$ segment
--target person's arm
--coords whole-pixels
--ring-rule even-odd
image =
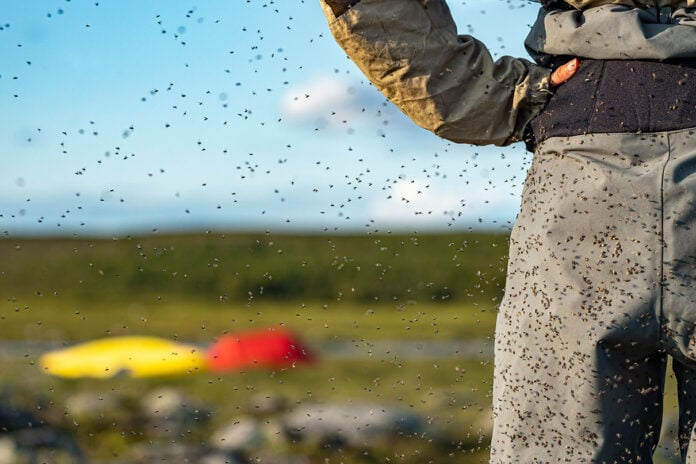
[[[446,139],[461,143],[505,145],[521,140],[528,122],[541,111],[550,96],[549,85],[550,70],[536,65],[526,60],[504,57],[494,61],[485,46],[473,37],[458,34],[445,0],[321,0],[332,34],[347,54],[383,94],[419,125]]]

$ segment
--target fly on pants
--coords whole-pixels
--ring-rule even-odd
[[[671,356],[678,384],[680,416],[679,442],[683,458],[690,464],[696,464],[696,438],[692,432],[696,410],[696,341],[693,334],[696,314],[696,129],[645,134],[619,133],[547,138],[538,148],[525,183],[521,210],[511,236],[511,249],[505,298],[501,306],[496,329],[494,403],[495,426],[491,454],[491,463],[650,463],[660,435],[663,393],[667,356]]]

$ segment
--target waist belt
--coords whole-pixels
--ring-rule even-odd
[[[535,145],[550,137],[569,136],[597,133],[650,132],[677,130],[696,126],[696,60],[662,62],[637,60],[596,60],[584,59],[575,76],[557,89],[545,108],[530,124],[532,136],[527,145]]]

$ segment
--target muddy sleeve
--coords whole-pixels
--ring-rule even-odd
[[[528,122],[540,112],[550,96],[548,89],[550,71],[523,59],[504,57],[494,61],[486,47],[473,37],[458,34],[445,0],[320,0],[331,31],[339,45],[378,89],[417,124],[444,138],[460,143],[505,145],[521,140]]]

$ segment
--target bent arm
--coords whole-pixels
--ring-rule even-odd
[[[550,95],[548,88],[550,71],[526,60],[507,57],[494,61],[485,46],[471,36],[458,35],[445,0],[321,0],[332,33],[341,47],[378,89],[416,123],[442,137],[460,143],[505,145],[521,140],[528,122],[541,111]]]

